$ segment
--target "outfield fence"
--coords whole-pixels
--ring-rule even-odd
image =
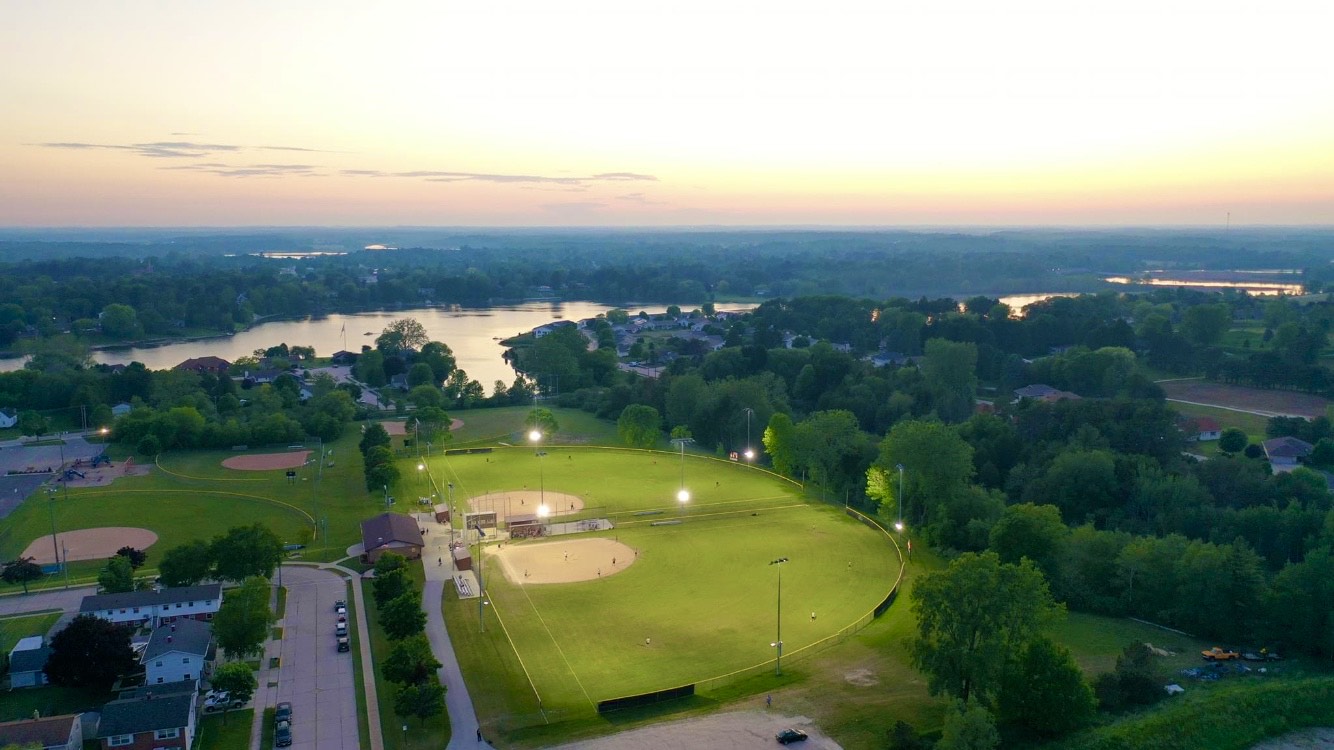
[[[792,661],[813,656],[844,642],[862,630],[887,611],[897,598],[904,572],[904,559],[903,552],[893,534],[875,518],[850,508],[845,508],[846,514],[880,533],[895,548],[900,564],[898,573],[891,587],[879,603],[854,621],[829,636],[783,654],[783,658]],[[702,679],[685,686],[600,701],[597,708],[600,713],[652,704],[657,702],[711,692],[764,674],[777,668],[777,658],[724,674]]]

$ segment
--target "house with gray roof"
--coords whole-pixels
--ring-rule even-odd
[[[103,707],[97,736],[103,749],[126,748],[149,750],[153,748],[176,748],[190,750],[195,739],[197,722],[194,691],[165,691],[165,695],[145,688],[137,697],[112,701]]]
[[[1276,472],[1290,470],[1296,466],[1311,453],[1313,447],[1310,443],[1291,436],[1284,436],[1267,440],[1262,443],[1266,456]]]
[[[199,680],[206,672],[215,652],[211,630],[208,624],[193,619],[183,618],[169,624],[164,624],[154,629],[140,659],[145,669],[145,684],[149,686],[173,682]]]
[[[38,687],[48,684],[48,679],[43,670],[51,652],[50,646],[45,645],[43,637],[39,635],[21,638],[9,653],[9,673],[12,688]]]
[[[46,750],[80,750],[82,746],[82,725],[81,716],[76,713],[56,716],[35,718],[0,723],[0,746],[15,746],[25,748],[32,746]]]
[[[171,622],[181,618],[211,620],[221,606],[221,583],[203,585],[86,596],[80,605],[80,613],[91,614],[116,623],[129,623],[155,627],[164,622]]]

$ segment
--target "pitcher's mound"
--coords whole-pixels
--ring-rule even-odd
[[[118,549],[127,546],[142,550],[146,549],[158,540],[158,535],[151,530],[134,527],[101,527],[58,533],[54,548],[51,535],[40,537],[29,544],[20,557],[32,557],[36,563],[43,565],[56,563],[55,547],[59,547],[64,558],[71,561],[106,559],[115,555]]]
[[[291,452],[235,456],[221,461],[224,468],[247,471],[259,471],[298,468],[304,465],[312,451],[298,451]]]
[[[610,576],[625,570],[637,560],[635,549],[612,539],[594,538],[515,545],[507,544],[502,547],[487,547],[486,554],[499,560],[508,580],[521,585],[587,581]]]

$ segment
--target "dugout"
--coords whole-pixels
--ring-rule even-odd
[[[542,536],[544,532],[543,524],[536,514],[520,514],[508,517],[508,530],[511,538],[534,538]]]

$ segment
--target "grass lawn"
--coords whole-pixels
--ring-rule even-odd
[[[444,747],[449,743],[450,731],[448,715],[444,711],[424,722],[415,718],[405,720],[394,713],[394,702],[397,686],[383,678],[378,667],[387,657],[392,648],[392,642],[384,633],[378,624],[378,608],[375,602],[371,583],[363,579],[360,583],[363,587],[369,625],[369,634],[373,659],[377,666],[375,676],[382,734],[385,750],[405,750],[425,748]],[[424,576],[421,566],[416,564],[408,566],[408,571],[418,590],[422,588]],[[401,728],[404,724],[409,726],[406,745],[404,741],[404,734]]]
[[[1192,417],[1210,417],[1216,420],[1223,429],[1235,427],[1246,433],[1252,442],[1264,441],[1268,418],[1260,415],[1209,406],[1203,406],[1172,401],[1169,406],[1178,413]],[[1191,444],[1192,449],[1196,445],[1202,447],[1207,444]]]
[[[88,711],[100,711],[102,706],[114,697],[109,693],[82,690],[57,686],[47,686],[39,688],[27,688],[5,692],[0,703],[0,722],[31,718],[36,710],[43,716],[50,716]]]
[[[1165,671],[1175,672],[1184,668],[1198,666],[1204,663],[1199,652],[1216,644],[1199,640],[1124,618],[1115,618],[1070,611],[1064,619],[1053,626],[1050,631],[1052,638],[1070,648],[1078,664],[1090,680],[1102,673],[1114,671],[1117,658],[1128,644],[1135,643],[1150,643],[1175,655],[1159,660]]]
[[[0,618],[0,650],[6,654],[13,648],[17,641],[25,637],[36,635],[44,636],[61,615],[58,611],[48,613]]]
[[[250,738],[254,709],[239,710],[229,711],[225,717],[221,714],[205,715],[200,719],[195,747],[199,750],[248,750],[250,746]]]

